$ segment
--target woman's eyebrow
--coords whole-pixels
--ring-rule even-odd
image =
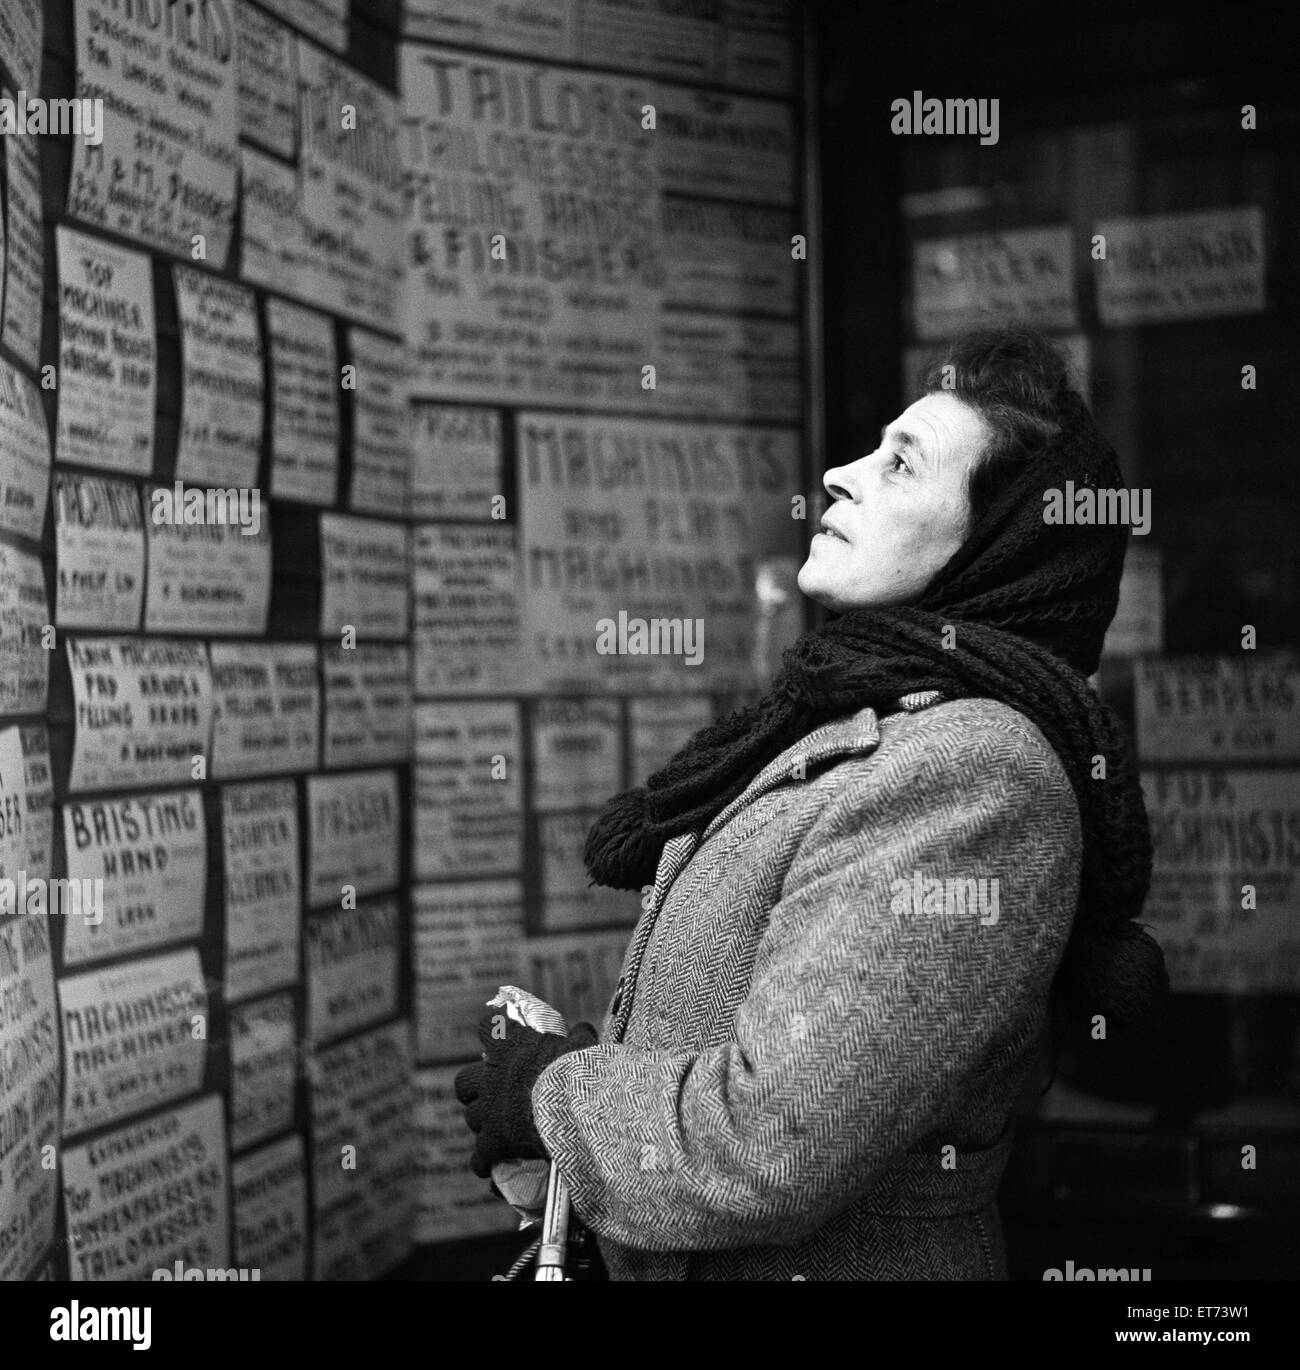
[[[925,455],[924,450],[918,438],[912,433],[905,431],[893,432],[892,441],[903,447],[915,452],[920,455]],[[890,425],[886,424],[881,428],[881,440],[885,441],[889,435]]]

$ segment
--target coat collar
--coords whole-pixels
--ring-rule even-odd
[[[834,720],[815,729],[772,760],[749,784],[745,789],[712,819],[694,845],[704,841],[742,809],[765,793],[788,780],[797,769],[805,769],[831,757],[867,753],[875,749],[880,739],[878,716],[872,708],[866,707],[853,714]],[[938,701],[941,696],[937,690],[907,693],[898,700],[901,710],[915,712]]]

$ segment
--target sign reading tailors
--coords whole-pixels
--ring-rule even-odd
[[[206,756],[211,722],[211,682],[206,644],[173,639],[113,638],[68,638],[67,645],[74,704],[74,736],[69,791],[92,790],[191,781],[195,757]]]
[[[1300,665],[1286,660],[1253,659],[1250,653],[1238,657],[1139,660],[1134,674],[1136,728],[1139,753],[1144,760],[1257,760],[1300,761]]]

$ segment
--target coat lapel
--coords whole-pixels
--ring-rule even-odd
[[[799,783],[800,763],[804,772],[827,758],[873,751],[879,742],[878,718],[873,709],[865,708],[851,716],[835,720],[814,730],[771,761],[736,798],[723,808],[701,833],[691,831],[674,836],[665,844],[659,860],[651,902],[636,926],[607,1019],[607,1037],[620,1041],[630,1013],[632,994],[640,965],[668,890],[701,844],[739,812],[767,792],[788,781]]]

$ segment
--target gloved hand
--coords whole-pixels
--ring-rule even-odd
[[[456,1097],[465,1108],[465,1122],[478,1137],[471,1161],[471,1170],[481,1178],[489,1178],[496,1162],[525,1158],[546,1158],[548,1154],[533,1123],[531,1091],[541,1072],[565,1053],[595,1045],[599,1036],[590,1023],[579,1022],[566,1038],[555,1033],[539,1033],[513,1020],[502,1008],[486,1014],[478,1024],[478,1037],[484,1048],[484,1059],[462,1068],[453,1079]]]

